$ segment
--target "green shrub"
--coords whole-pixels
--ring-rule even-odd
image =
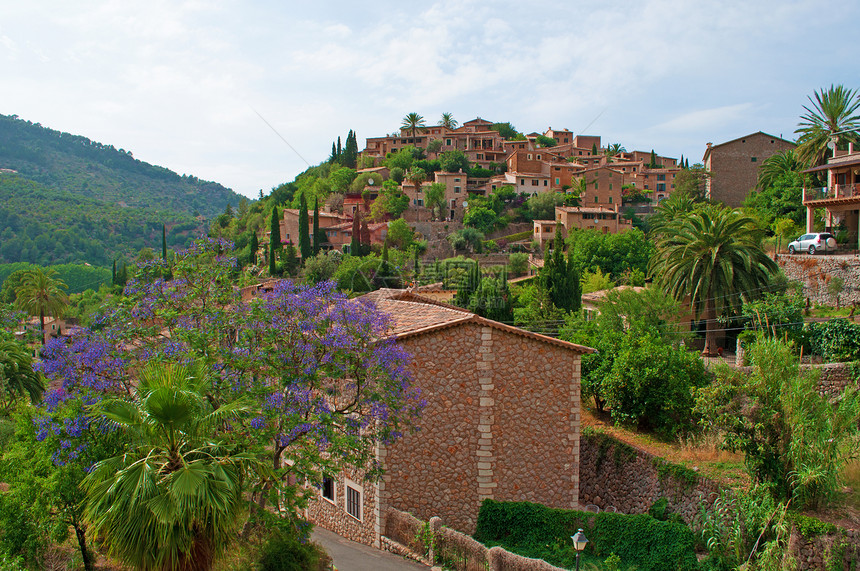
[[[314,544],[307,542],[302,542],[295,536],[283,533],[276,533],[261,547],[258,567],[258,571],[317,571],[321,554],[319,548]]]
[[[815,322],[805,325],[811,351],[815,354],[820,355],[829,361],[847,361],[860,359],[860,325],[851,322],[846,319],[832,319],[826,322]]]
[[[691,571],[698,568],[694,547],[694,534],[685,524],[676,522],[661,522],[648,515],[631,515],[605,512],[596,514],[571,510],[554,509],[528,502],[500,502],[484,500],[479,513],[475,539],[485,543],[497,543],[510,550],[531,557],[540,557],[555,565],[570,566],[573,554],[569,538],[581,527],[589,540],[585,554],[605,558],[615,554],[623,563],[636,565],[639,571]]]

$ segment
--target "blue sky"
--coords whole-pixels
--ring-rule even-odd
[[[1,112],[132,151],[137,158],[223,184],[252,197],[294,177],[308,166],[257,116],[258,112],[312,165],[325,159],[335,138],[355,129],[361,148],[366,138],[396,131],[404,114],[415,111],[434,124],[445,111],[462,122],[479,116],[494,121],[509,121],[524,132],[566,127],[577,133],[602,135],[604,141],[699,162],[709,141],[717,143],[760,130],[790,139],[810,94],[833,83],[860,88],[857,58],[850,47],[851,25],[860,15],[860,2],[733,1],[710,2],[647,0],[637,2],[444,0],[438,1],[313,2],[79,0],[71,2],[33,0],[0,4]]]

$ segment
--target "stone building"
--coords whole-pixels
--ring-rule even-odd
[[[833,157],[828,160],[827,164],[809,169],[803,172],[810,173],[827,172],[826,186],[822,188],[803,188],[803,203],[807,210],[806,233],[814,232],[814,215],[816,209],[824,209],[825,213],[824,225],[826,231],[832,232],[841,237],[843,232],[850,249],[860,249],[860,152],[856,150],[851,142],[847,151],[836,150]]]
[[[308,506],[309,519],[348,538],[377,546],[388,507],[407,511],[424,520],[438,515],[449,525],[468,534],[474,532],[480,504],[486,498],[508,501],[531,501],[558,508],[575,508],[579,506],[580,356],[594,350],[518,329],[403,290],[379,290],[362,298],[392,316],[394,324],[390,333],[411,356],[410,370],[427,403],[418,432],[407,435],[390,446],[378,448],[377,454],[386,471],[379,482],[366,482],[356,473],[341,474],[324,483],[319,497]]]
[[[706,182],[706,195],[709,199],[723,202],[727,206],[738,207],[757,184],[758,169],[764,160],[777,153],[795,148],[795,143],[759,131],[755,133],[716,145],[708,143],[703,159],[704,168],[712,174]]]

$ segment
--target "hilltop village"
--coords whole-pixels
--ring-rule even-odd
[[[159,170],[157,191],[173,196],[166,183],[215,189],[225,206],[196,201],[191,212],[154,214],[143,195],[134,207],[156,218],[110,255],[111,267],[27,262],[18,247],[0,250],[19,259],[2,264],[0,371],[0,569],[333,569],[332,555],[350,540],[365,545],[349,553],[392,568],[690,571],[853,568],[860,559],[857,450],[860,445],[860,326],[854,319],[860,296],[860,124],[843,125],[838,133],[803,132],[795,142],[756,130],[719,144],[702,142],[702,158],[672,157],[560,128],[522,134],[511,124],[477,118],[460,124],[447,112],[435,123],[409,112],[395,133],[367,138],[362,149],[354,131],[333,142],[330,157],[257,199],[232,201],[227,189]],[[146,174],[151,167],[118,150],[9,118],[17,134],[42,141],[0,158],[0,189],[12,196],[45,196],[45,210],[73,216],[50,201],[58,182],[43,175],[37,150],[49,148],[70,173],[84,147],[87,173],[120,168]],[[40,256],[53,256],[36,211],[7,219],[7,238]]]

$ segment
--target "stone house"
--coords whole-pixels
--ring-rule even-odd
[[[822,188],[803,188],[803,203],[807,210],[806,233],[814,232],[814,211],[818,208],[825,208],[825,231],[838,233],[843,227],[852,248],[860,249],[860,151],[855,151],[853,144],[849,144],[848,151],[835,151],[835,156],[829,159],[827,164],[809,169],[803,172],[814,173],[827,171],[827,186]]]
[[[404,290],[380,290],[362,297],[393,317],[392,337],[412,356],[409,364],[414,382],[428,403],[423,413],[420,429],[388,446],[378,446],[377,457],[386,469],[381,481],[365,482],[360,474],[345,472],[324,481],[318,499],[311,501],[307,511],[309,520],[351,539],[378,546],[389,506],[426,520],[436,515],[461,532],[474,533],[479,506],[484,499],[537,502],[551,507],[576,508],[579,504],[580,404],[580,357],[594,350],[519,329]]]
[[[795,143],[760,131],[716,145],[708,143],[703,159],[704,168],[712,174],[706,182],[706,196],[711,200],[720,201],[731,207],[738,207],[757,184],[758,170],[763,161],[777,153],[795,148]]]

